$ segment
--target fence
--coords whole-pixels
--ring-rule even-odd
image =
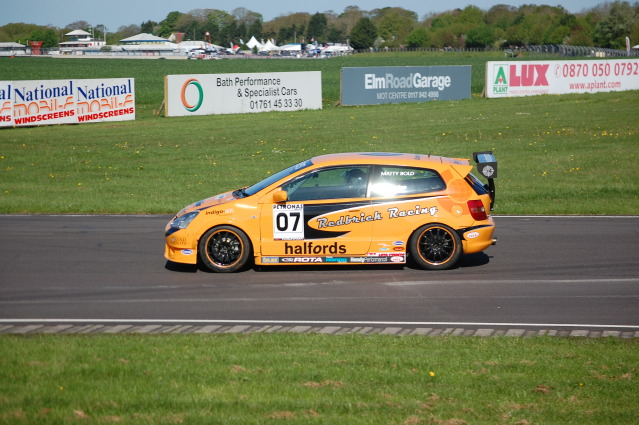
[[[626,57],[639,57],[639,49],[630,49],[630,54],[625,50],[586,46],[550,45],[530,45],[526,46],[515,46],[503,49],[504,55],[510,57],[538,55],[551,55],[561,57],[599,57],[603,58]],[[79,51],[69,54],[59,54],[58,49],[41,49],[41,55],[55,55],[71,57],[81,56],[98,58],[103,57],[119,57],[142,58],[149,57],[186,58],[186,52],[163,51],[159,52],[129,51],[113,51],[109,52],[93,51]],[[445,48],[411,48],[407,47],[397,48],[386,47],[357,50],[356,53],[409,52],[419,51],[428,52],[477,52],[494,51],[490,48],[462,48],[456,49],[451,47]],[[22,50],[0,51],[0,56],[25,56],[34,55],[30,48]]]

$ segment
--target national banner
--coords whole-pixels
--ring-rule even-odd
[[[0,81],[0,126],[25,126],[84,123],[93,122],[135,120],[135,105],[134,78],[121,78],[119,79],[88,79]]]

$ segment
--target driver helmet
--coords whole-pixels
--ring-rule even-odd
[[[345,183],[350,186],[361,186],[365,185],[366,181],[366,174],[360,169],[353,169],[346,171],[343,175]]]

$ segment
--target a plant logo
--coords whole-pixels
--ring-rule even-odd
[[[182,103],[187,111],[191,112],[195,112],[201,107],[203,100],[203,90],[202,86],[198,80],[194,78],[186,80],[183,85],[181,91],[181,99]],[[190,86],[194,86],[197,90],[197,101],[192,103],[187,100],[187,90]],[[189,96],[190,99],[194,96]],[[190,89],[189,92],[193,92]]]
[[[507,65],[503,64],[498,64],[493,67],[494,73],[493,90],[493,94],[507,94],[508,90],[508,81],[505,69]]]

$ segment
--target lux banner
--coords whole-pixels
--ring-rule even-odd
[[[423,102],[437,100],[454,100],[470,98],[471,94],[470,80],[471,66],[430,66],[410,67],[376,67],[342,68],[341,75],[341,105],[346,106],[366,105],[394,103]]]
[[[166,116],[179,116],[225,114],[250,113],[269,111],[292,111],[306,109],[322,109],[322,98],[321,71],[304,72],[257,73],[225,74],[172,75],[165,76],[165,94]]]
[[[89,79],[0,81],[0,127],[64,124],[73,124],[93,122],[135,120],[135,105],[134,82],[133,78],[123,78],[119,79]]]
[[[639,90],[639,59],[622,59],[618,60],[587,60],[555,61],[520,61],[486,62],[486,97],[493,98],[527,96],[546,94],[560,94],[602,92],[633,90]]]

